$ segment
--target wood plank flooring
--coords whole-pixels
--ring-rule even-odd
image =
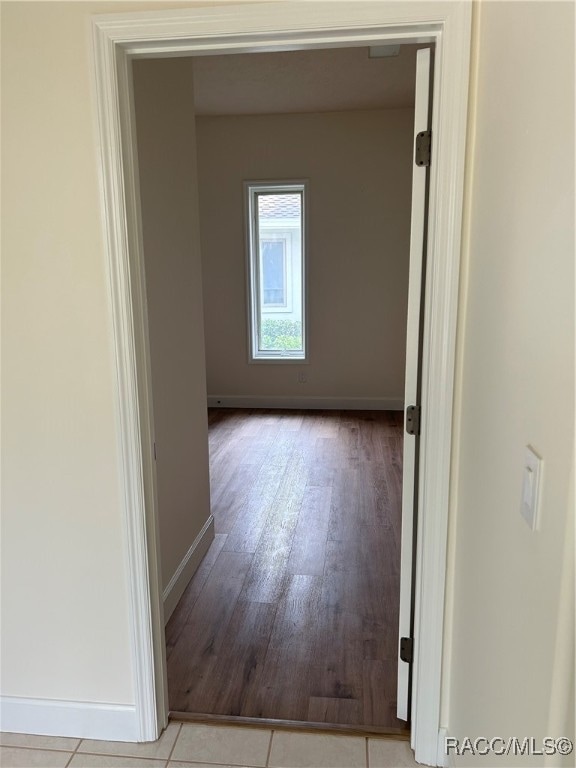
[[[217,536],[166,627],[170,707],[172,711],[363,726],[406,728],[395,716],[399,592],[402,450],[402,412],[282,411],[211,409],[209,415],[212,508]]]

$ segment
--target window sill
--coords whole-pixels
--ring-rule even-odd
[[[306,355],[299,356],[293,355],[287,356],[289,355],[283,356],[279,355],[277,356],[266,356],[250,357],[248,362],[251,364],[307,364],[308,362]]]

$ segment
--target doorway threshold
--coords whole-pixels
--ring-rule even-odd
[[[169,721],[213,725],[243,726],[301,732],[308,732],[379,737],[410,741],[410,727],[398,728],[380,726],[335,724],[322,722],[312,722],[226,715],[195,713],[172,711],[169,714]]]

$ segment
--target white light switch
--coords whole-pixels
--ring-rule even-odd
[[[521,510],[522,516],[532,530],[536,530],[538,522],[539,490],[540,489],[542,460],[540,456],[529,446],[527,446],[525,452],[523,475]]]

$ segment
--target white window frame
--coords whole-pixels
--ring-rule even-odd
[[[248,318],[248,363],[295,363],[302,364],[308,362],[307,281],[307,214],[308,184],[307,180],[244,181],[246,244],[247,295]],[[265,232],[265,227],[260,227],[258,215],[257,197],[264,193],[286,194],[301,193],[300,249],[302,336],[302,350],[278,351],[260,349],[260,309],[261,285],[259,242],[259,233]],[[278,315],[296,302],[291,282],[293,269],[291,252],[296,236],[296,232],[290,232],[290,227],[283,225],[281,229],[287,232],[285,258],[286,293],[286,302],[285,306],[271,305],[269,309]]]

